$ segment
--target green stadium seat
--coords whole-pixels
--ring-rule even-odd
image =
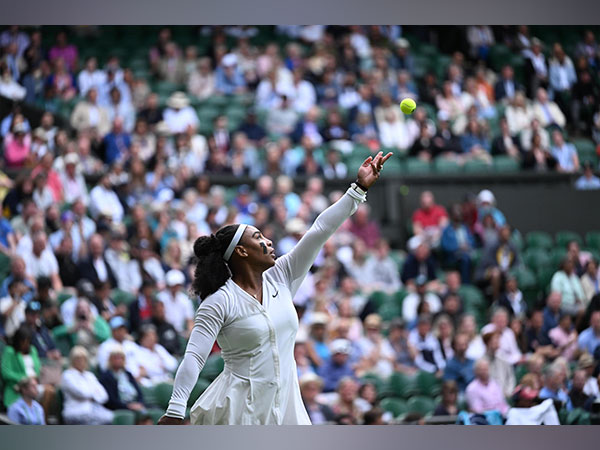
[[[554,274],[557,270],[553,267],[541,267],[539,268],[535,268],[537,275],[538,285],[540,289],[540,293],[543,295],[547,294],[549,290],[551,280]]]
[[[499,172],[503,173],[508,172],[517,172],[520,170],[520,166],[518,162],[512,158],[508,156],[497,156],[493,158],[493,167],[495,172]]]
[[[512,233],[511,237],[511,241],[519,251],[522,251],[524,247],[524,242],[522,234],[517,230],[516,230]]]
[[[556,268],[560,266],[567,254],[567,251],[565,247],[561,246],[562,247],[556,247],[552,250],[551,255],[551,267]]]
[[[441,393],[441,382],[434,374],[424,371],[420,371],[416,377],[416,385],[418,389],[420,394],[425,396],[434,397]]]
[[[493,166],[483,161],[474,160],[470,160],[465,163],[463,167],[465,172],[470,173],[485,173],[493,171]]]
[[[394,155],[386,162],[384,170],[382,171],[382,175],[396,175],[402,173],[404,170],[404,166],[400,158]]]
[[[419,413],[425,416],[426,415],[432,413],[435,408],[435,404],[433,399],[429,397],[423,396],[412,396],[407,402],[406,406],[407,412],[414,412]]]
[[[404,299],[408,296],[409,292],[405,290],[400,290],[395,292],[392,296],[392,298],[395,304],[401,309],[403,304]]]
[[[171,397],[172,392],[173,388],[172,384],[168,383],[160,383],[153,387],[153,394],[155,399],[156,405],[164,410],[166,410]]]
[[[128,410],[116,410],[114,412],[113,425],[135,425],[135,412]]]
[[[141,390],[144,402],[147,406],[157,406],[157,400],[156,396],[152,387],[140,386],[140,390]]]
[[[431,166],[429,162],[424,161],[417,158],[408,158],[406,162],[406,172],[411,175],[414,174],[426,174],[430,172]]]
[[[577,150],[578,155],[581,160],[590,159],[594,159],[597,157],[596,148],[594,142],[588,139],[576,139],[572,141]]]
[[[200,377],[212,382],[222,371],[224,367],[224,362],[222,358],[219,354],[213,354],[208,357],[204,367],[200,374]]]
[[[532,247],[544,249],[549,249],[553,247],[553,242],[552,238],[549,233],[541,231],[533,231],[526,234],[526,241],[527,247]]]
[[[403,398],[407,398],[411,396],[416,394],[418,390],[415,377],[411,377],[399,372],[394,372],[388,379],[387,387],[387,391],[394,397]]]
[[[386,302],[378,309],[378,313],[381,317],[383,321],[390,321],[401,316],[402,312],[400,306],[392,302]]]
[[[500,71],[503,66],[510,63],[512,52],[507,46],[498,44],[500,45],[495,45],[490,48],[489,58],[492,66],[496,71]]]
[[[522,364],[515,366],[515,376],[517,384],[520,382],[524,375],[528,373],[528,369],[526,364]]]
[[[192,407],[197,400],[202,394],[210,384],[210,381],[209,381],[200,377],[193,389],[188,400],[188,407]]]
[[[61,305],[67,300],[73,297],[74,296],[73,292],[64,290],[62,291],[60,291],[57,295],[57,302]]]
[[[396,418],[407,412],[407,405],[405,401],[401,399],[397,398],[390,397],[382,399],[380,403],[380,407],[385,411],[389,412]]]
[[[373,303],[376,308],[377,309],[381,308],[383,305],[389,301],[389,297],[388,294],[382,291],[376,291],[371,294],[370,299]]]
[[[523,258],[527,266],[533,270],[536,270],[541,267],[547,267],[551,266],[552,260],[550,255],[548,251],[544,249],[538,248],[529,248],[523,253]]]
[[[585,239],[586,245],[591,248],[593,248],[597,250],[600,250],[600,232],[596,231],[586,232]]]
[[[466,307],[471,307],[477,310],[486,304],[485,299],[480,289],[473,285],[462,285],[459,289],[459,294],[463,304]]]
[[[454,161],[443,158],[437,158],[433,163],[434,170],[438,173],[443,174],[455,173],[462,172],[462,169],[460,165]]]
[[[556,233],[556,245],[565,248],[570,241],[577,241],[580,246],[582,245],[583,241],[580,235],[574,232],[570,231],[561,231]]]

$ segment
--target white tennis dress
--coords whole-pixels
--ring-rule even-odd
[[[319,215],[311,227],[291,252],[277,259],[275,265],[263,273],[262,305],[230,279],[216,292],[206,298],[196,311],[194,327],[182,362],[177,372],[172,396],[167,411],[169,417],[184,418],[188,399],[216,339],[222,351],[224,370],[203,393],[192,407],[190,415],[192,424],[274,424],[287,425],[312,424],[302,402],[293,352],[298,322],[292,299],[325,242],[366,198],[350,187],[345,195]]]

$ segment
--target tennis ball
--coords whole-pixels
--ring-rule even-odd
[[[401,107],[402,112],[406,114],[412,114],[416,107],[416,104],[414,100],[410,98],[405,98],[401,103],[400,107]]]

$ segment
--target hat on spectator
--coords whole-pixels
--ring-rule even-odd
[[[78,154],[74,152],[69,152],[71,153],[67,153],[64,157],[64,161],[65,165],[73,164],[76,165],[79,163],[79,158]]]
[[[122,327],[126,327],[126,322],[124,318],[120,316],[114,316],[109,322],[111,329],[116,329]]]
[[[179,285],[183,285],[185,283],[185,279],[184,275],[181,271],[177,270],[171,270],[167,272],[166,277],[165,276],[167,286],[171,287]]]
[[[317,383],[322,389],[323,383],[323,379],[313,372],[303,374],[299,379],[299,384],[301,389],[302,388],[306,385],[310,383]]]
[[[228,67],[235,66],[237,63],[237,57],[236,55],[232,53],[227,53],[229,54],[224,55],[222,59],[222,64],[224,67]]]
[[[237,193],[239,194],[246,195],[250,193],[251,191],[250,187],[246,184],[243,184],[238,187]]]
[[[588,353],[583,353],[580,357],[578,361],[578,368],[581,369],[585,369],[591,367],[595,365],[593,356]]]
[[[425,239],[422,236],[418,235],[414,236],[408,240],[407,247],[410,252],[414,252],[420,246],[424,243],[425,243]]]
[[[183,109],[189,105],[189,100],[186,94],[182,92],[178,91],[171,95],[167,101],[167,105],[171,108],[176,109]]]
[[[82,279],[77,282],[76,287],[78,294],[82,296],[86,297],[91,300],[94,296],[95,295],[95,291],[92,282],[87,279]]]
[[[168,125],[165,121],[162,121],[158,122],[155,128],[156,133],[161,136],[169,136],[172,134],[170,129]]]
[[[450,117],[447,111],[443,110],[439,110],[437,115],[438,121],[449,121],[450,119]]]
[[[311,318],[310,324],[311,326],[320,325],[326,325],[329,321],[328,317],[325,313],[319,312],[314,312]]]
[[[61,214],[61,222],[65,222],[74,221],[75,217],[73,212],[69,210],[66,211]]]
[[[305,232],[306,230],[306,226],[303,220],[299,218],[293,218],[288,221],[285,228],[286,232],[290,234],[301,234]]]
[[[41,309],[41,304],[37,301],[31,301],[27,304],[26,308],[25,313],[39,313]]]
[[[398,38],[395,42],[396,46],[400,48],[410,48],[410,43],[407,39],[403,38]]]
[[[351,351],[351,345],[349,340],[345,339],[337,339],[332,342],[330,347],[331,349],[331,353],[333,354],[337,354],[339,353],[348,355]]]
[[[477,200],[479,204],[487,203],[491,204],[495,204],[495,197],[493,193],[489,190],[485,189],[480,192],[477,197]]]
[[[44,142],[48,141],[47,140],[47,136],[46,133],[43,128],[39,127],[34,130],[34,138],[38,139]]]

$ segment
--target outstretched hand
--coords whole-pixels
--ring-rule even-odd
[[[383,152],[379,152],[375,157],[369,156],[363,163],[359,169],[357,179],[358,183],[368,189],[374,184],[379,177],[381,169],[382,169],[384,164],[393,154],[391,151],[387,155],[383,156]]]

